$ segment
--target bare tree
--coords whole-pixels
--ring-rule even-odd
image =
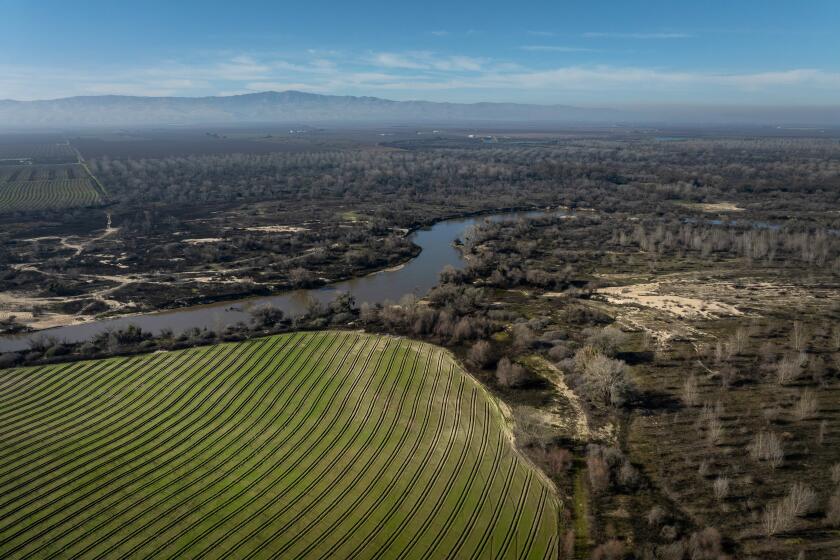
[[[693,560],[716,560],[722,557],[722,547],[721,536],[718,530],[712,527],[708,527],[691,534],[688,545],[689,557]]]
[[[819,425],[818,429],[817,440],[817,444],[821,446],[824,444],[825,440],[828,430],[828,424],[827,420],[822,420]]]
[[[508,357],[503,357],[498,361],[496,372],[496,378],[500,385],[507,387],[513,387],[519,385],[525,380],[526,374],[525,370],[521,365],[512,363]]]
[[[598,453],[590,452],[587,456],[587,471],[589,478],[591,488],[595,494],[600,494],[607,490],[610,481],[609,466],[604,458]]]
[[[630,396],[631,390],[626,364],[622,361],[606,357],[596,352],[593,356],[586,358],[581,372],[584,392],[593,400],[618,407],[623,405]]]
[[[749,341],[750,336],[748,327],[738,327],[733,335],[730,339],[729,346],[731,347],[734,354],[741,354],[745,351]]]
[[[790,354],[783,357],[776,365],[776,377],[779,385],[786,385],[794,381],[799,378],[802,372],[804,363],[807,361],[807,357],[802,353],[797,354]]]
[[[684,382],[682,388],[682,399],[685,405],[693,407],[697,405],[699,398],[697,377],[692,373]]]
[[[591,556],[592,560],[621,560],[625,557],[626,551],[625,545],[620,540],[612,539],[598,546],[593,550]]]
[[[648,524],[652,527],[656,527],[660,526],[666,517],[666,511],[662,507],[658,505],[654,505],[647,513],[646,517]]]
[[[730,482],[729,478],[725,476],[722,476],[715,479],[713,483],[713,490],[715,497],[718,501],[722,501],[728,497],[730,492]]]
[[[761,431],[756,435],[751,443],[748,447],[751,456],[754,460],[767,462],[769,466],[774,469],[781,465],[784,457],[784,452],[780,438],[772,432],[766,431]]]
[[[809,341],[809,335],[806,326],[799,320],[793,322],[791,333],[791,344],[794,349],[799,352],[803,352],[807,349]]]
[[[793,410],[795,418],[798,420],[802,420],[812,418],[817,415],[818,409],[819,407],[817,397],[813,390],[806,389],[801,392]]]
[[[492,345],[487,340],[479,340],[471,347],[468,353],[468,357],[470,361],[483,368],[492,365],[494,360]]]
[[[772,535],[787,531],[794,527],[796,518],[804,516],[812,512],[816,505],[817,501],[816,493],[808,486],[800,482],[796,482],[791,487],[788,495],[772,505],[766,506],[762,521],[763,529],[767,535]]]
[[[826,510],[825,518],[825,522],[828,526],[837,528],[840,527],[840,489],[837,489],[829,499]]]
[[[805,484],[800,482],[795,482],[791,487],[788,495],[786,498],[790,510],[796,517],[802,517],[811,513],[817,505],[817,496],[814,490]]]
[[[612,357],[616,354],[621,346],[627,340],[627,335],[619,328],[610,325],[600,329],[589,329],[586,343],[600,351],[603,355]]]
[[[833,464],[830,469],[830,475],[832,482],[836,485],[840,486],[840,462]]]

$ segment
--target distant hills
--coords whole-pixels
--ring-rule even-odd
[[[720,108],[674,107],[659,109],[622,110],[606,108],[585,108],[563,105],[536,105],[509,103],[446,103],[423,101],[396,101],[373,97],[323,95],[294,91],[270,92],[213,97],[82,96],[50,100],[28,101],[0,100],[0,128],[135,125],[176,125],[242,123],[469,123],[608,124],[624,122],[663,122],[725,124],[792,124],[830,126],[840,124],[840,108]]]
[[[213,97],[197,97],[87,96],[38,101],[0,101],[0,125],[12,126],[101,125],[184,124],[271,122],[405,122],[502,121],[605,122],[616,118],[615,111],[564,106],[546,106],[505,103],[486,103],[466,104],[419,101],[394,101],[373,97],[323,95],[293,91],[284,91]]]

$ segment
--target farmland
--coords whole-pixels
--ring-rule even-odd
[[[525,496],[530,528],[539,505],[514,473],[508,493],[495,490],[513,464],[491,460],[505,475],[473,466],[474,457],[516,457],[510,446],[481,448],[482,408],[470,429],[471,403],[440,394],[425,421],[426,384],[381,398],[350,397],[371,420],[354,431],[377,458],[346,459],[358,446],[342,438],[321,458],[330,425],[342,426],[343,407],[323,423],[300,423],[315,456],[309,467],[275,468],[273,461],[298,454],[288,411],[277,418],[284,431],[274,434],[273,406],[310,408],[306,385],[289,396],[278,385],[265,396],[276,404],[238,397],[150,424],[157,410],[171,410],[171,387],[192,378],[238,392],[207,352],[264,351],[264,346],[300,330],[346,329],[348,363],[323,366],[355,382],[354,367],[412,373],[412,350],[388,337],[381,365],[351,365],[366,339],[356,331],[415,339],[421,365],[433,343],[453,352],[499,404],[518,450],[552,482],[563,506],[554,524],[561,558],[788,558],[833,559],[840,529],[840,383],[840,213],[840,143],[824,138],[678,136],[665,142],[633,133],[504,138],[489,144],[457,134],[388,140],[375,146],[357,133],[309,133],[281,138],[272,131],[173,132],[169,146],[133,133],[102,135],[100,148],[71,139],[107,193],[107,206],[0,215],[0,329],[10,335],[2,367],[39,367],[0,374],[10,392],[35,372],[68,389],[84,373],[95,385],[77,397],[49,392],[61,406],[46,421],[11,412],[10,437],[54,438],[39,456],[18,439],[6,470],[9,512],[0,534],[0,549],[34,557],[65,551],[69,557],[174,554],[218,525],[237,534],[218,545],[220,555],[254,532],[267,543],[254,555],[313,551],[342,558],[377,527],[376,543],[407,530],[398,521],[407,507],[472,540],[484,528],[503,524],[509,503],[487,518],[488,501]],[[416,481],[406,488],[386,482],[408,456],[420,458],[403,468],[423,471],[440,459],[443,480],[457,470],[490,494],[441,484],[453,504],[436,508],[429,475],[397,477]],[[420,443],[395,441],[396,459],[378,475],[391,422],[412,409]],[[59,167],[36,163],[0,167],[6,181],[58,180]],[[348,466],[344,477],[320,501],[319,473]],[[481,555],[526,548],[524,528],[510,545],[489,541]],[[158,364],[194,355],[199,364],[166,374]],[[115,424],[94,389],[129,412]],[[452,549],[448,532],[437,551],[418,543],[408,557]],[[388,486],[390,514],[369,497]],[[442,451],[423,453],[424,425]],[[132,403],[148,394],[154,409],[144,416]],[[110,386],[138,379],[147,384],[113,394]],[[192,392],[199,401],[219,394],[201,385]],[[18,480],[26,454],[34,457],[33,471]],[[318,399],[311,414],[322,418],[332,407]],[[435,381],[437,368],[420,365],[421,379]],[[488,211],[499,216],[440,221]],[[117,457],[113,482],[102,464]],[[148,382],[142,367],[169,381]],[[107,444],[96,447],[94,429],[104,432]],[[405,527],[431,532],[412,517]],[[312,392],[330,400],[330,384]],[[210,431],[222,442],[202,446]],[[364,470],[357,487],[343,483]],[[262,545],[244,542],[244,555]],[[513,209],[542,210],[511,215]]]
[[[49,210],[90,206],[102,203],[102,196],[93,179],[85,168],[78,164],[60,165],[0,166],[0,212],[4,213],[26,211]]]
[[[187,350],[0,371],[0,549],[7,558],[243,557],[380,558],[410,557],[543,558],[556,556],[559,505],[549,484],[513,448],[502,409],[443,349],[423,343],[353,332],[321,332],[289,334]]]
[[[66,142],[26,142],[24,137],[23,142],[10,143],[0,140],[0,161],[7,160],[23,160],[40,163],[68,163],[77,161],[77,155],[74,149]],[[56,137],[52,140],[59,140]]]

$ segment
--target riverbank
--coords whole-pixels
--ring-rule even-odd
[[[340,293],[350,293],[358,303],[384,303],[388,301],[399,301],[406,293],[421,297],[438,282],[438,273],[446,266],[462,268],[464,261],[459,251],[452,247],[453,241],[462,236],[465,230],[483,219],[500,220],[518,216],[534,216],[552,212],[529,207],[490,213],[482,211],[437,221],[430,226],[424,225],[410,230],[404,234],[416,248],[414,257],[402,263],[361,276],[356,276],[309,289],[293,290],[263,296],[231,298],[217,297],[199,304],[155,311],[84,320],[29,333],[0,337],[0,352],[15,352],[25,350],[35,341],[48,337],[67,342],[82,342],[110,329],[125,329],[131,324],[154,334],[170,328],[176,334],[193,328],[219,330],[241,322],[249,323],[254,309],[269,305],[278,309],[288,316],[300,315],[313,305],[327,305]]]

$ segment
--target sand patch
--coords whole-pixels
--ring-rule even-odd
[[[274,233],[297,233],[305,231],[308,231],[308,228],[298,226],[276,225],[268,225],[266,226],[255,226],[243,228],[247,231]]]
[[[744,208],[739,207],[733,203],[729,202],[718,202],[716,203],[684,203],[681,205],[691,208],[710,213],[729,212],[743,212]]]
[[[387,268],[371,272],[366,276],[374,276],[378,274],[384,273],[395,272],[400,270],[405,267],[405,263],[401,263],[403,264],[396,265],[392,267]]]
[[[223,238],[192,238],[190,239],[185,239],[181,241],[186,244],[195,245],[221,242]]]
[[[541,296],[548,298],[567,298],[568,294],[564,292],[546,292]]]
[[[728,316],[742,316],[742,312],[732,305],[721,302],[671,294],[662,293],[663,284],[659,282],[652,282],[633,285],[603,288],[595,291],[610,303],[617,305],[633,305],[646,307],[665,312],[683,319],[711,319]]]

